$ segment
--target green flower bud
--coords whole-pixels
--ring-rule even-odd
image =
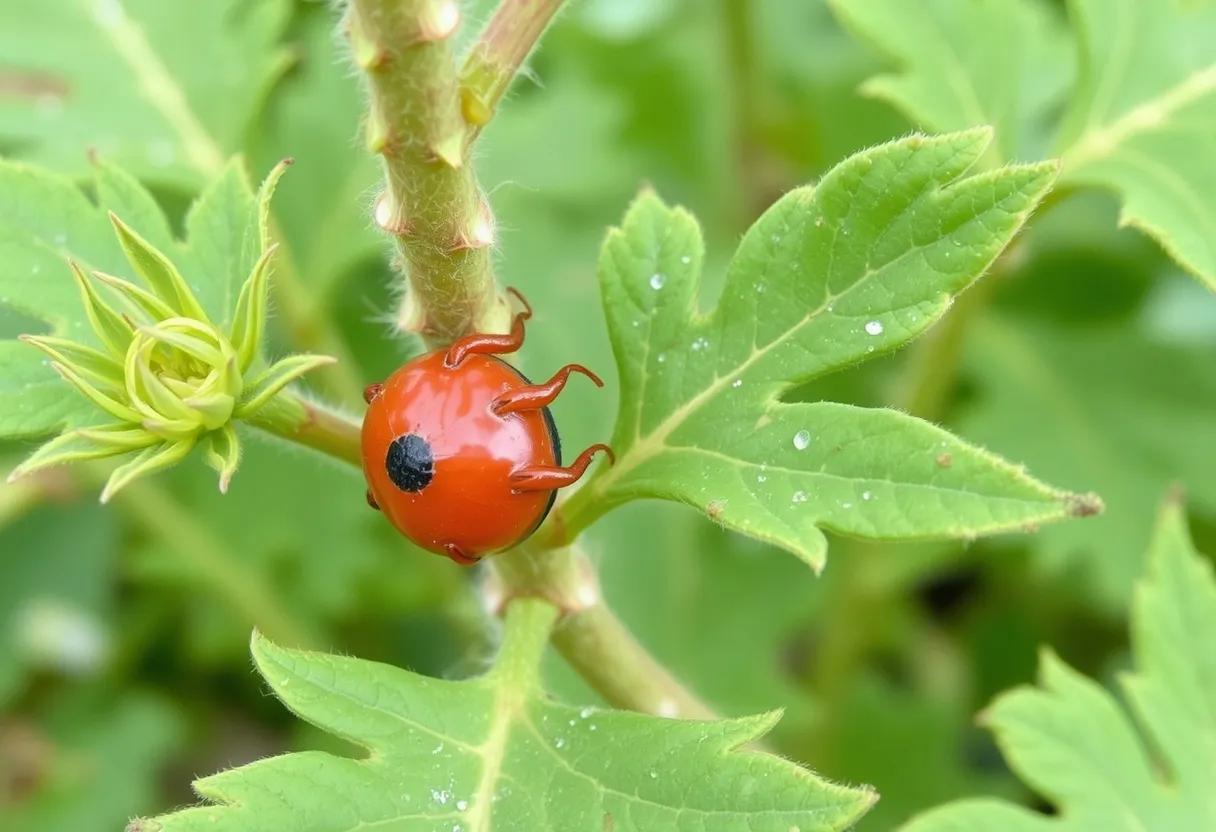
[[[334,359],[313,355],[292,355],[266,368],[260,361],[270,271],[275,249],[268,231],[269,200],[285,165],[279,165],[258,192],[262,253],[242,288],[227,330],[213,323],[173,262],[118,217],[110,215],[120,246],[142,286],[122,278],[97,272],[89,276],[76,263],[70,263],[88,319],[103,349],[53,337],[23,336],[22,340],[48,355],[60,376],[115,421],[69,431],[43,445],[11,473],[9,480],[55,464],[135,453],[134,457],[114,471],[101,494],[103,503],[130,481],[180,462],[199,442],[204,445],[206,462],[219,473],[220,490],[225,492],[240,460],[240,443],[233,421],[254,416],[291,382]],[[118,309],[107,302],[96,283],[104,284],[123,305]]]

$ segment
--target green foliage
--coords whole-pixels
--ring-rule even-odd
[[[1210,47],[1216,35],[1216,7],[1209,3],[1159,2],[1155,0],[1070,0],[1067,15],[1076,44],[1078,69],[1063,122],[1057,127],[1056,153],[1062,156],[1061,186],[1095,186],[1118,191],[1125,202],[1120,223],[1137,226],[1155,238],[1175,260],[1216,290],[1216,255],[1211,230],[1216,214],[1209,196],[1216,188],[1216,152],[1210,143],[1210,125],[1216,116],[1216,55]],[[1060,104],[1071,67],[1058,48],[1062,24],[1052,10],[1035,0],[994,0],[965,4],[943,1],[912,5],[895,0],[833,0],[840,18],[901,64],[901,75],[877,78],[866,84],[866,92],[890,100],[918,122],[942,131],[991,122],[998,126],[1002,151],[1020,158],[1042,157],[1045,116]]]
[[[1058,492],[936,427],[890,410],[865,410],[827,402],[791,403],[779,400],[795,386],[901,346],[944,314],[954,298],[991,264],[1052,183],[1052,165],[1023,166],[960,179],[984,152],[990,137],[984,129],[935,138],[912,137],[859,154],[835,168],[818,186],[788,193],[749,230],[731,262],[720,305],[706,316],[696,310],[703,246],[695,219],[645,193],[605,244],[600,270],[601,286],[621,378],[621,405],[613,441],[619,459],[575,498],[596,514],[623,500],[654,496],[693,504],[721,524],[784,547],[820,570],[827,546],[820,528],[876,539],[973,536],[1098,510],[1096,499]]]
[[[9,166],[3,170],[42,203],[9,205],[19,257],[7,281],[19,291],[19,309],[40,316],[59,330],[82,332],[79,340],[24,334],[21,339],[50,357],[50,368],[114,421],[98,425],[95,411],[69,423],[75,428],[46,443],[12,471],[9,481],[65,462],[136,454],[112,473],[101,495],[102,503],[133,480],[178,463],[200,442],[206,445],[205,461],[219,473],[219,489],[225,492],[240,460],[240,445],[232,420],[254,417],[288,384],[332,358],[312,355],[289,356],[266,368],[262,359],[262,337],[267,311],[268,284],[274,247],[270,242],[269,202],[284,164],[271,173],[256,199],[238,163],[234,163],[199,200],[185,219],[190,242],[176,245],[169,235],[167,221],[141,186],[115,169],[101,168],[96,186],[103,203],[90,206],[74,188],[33,170]],[[106,212],[122,254],[146,287],[95,269],[90,277],[80,265],[90,250],[71,247],[65,231],[51,239],[41,221],[65,201],[90,219]],[[66,263],[76,280],[81,308],[74,313],[43,303],[39,266],[24,274],[24,265],[48,250]],[[191,283],[170,257],[119,217],[126,207],[142,219],[151,233],[179,251],[190,264]],[[12,424],[9,434],[33,433],[43,424]],[[46,386],[30,386],[36,399],[49,394]],[[19,401],[17,415],[35,410]]]
[[[1216,547],[1210,415],[1215,409],[1216,294],[1179,272],[1147,235],[1116,229],[1120,209],[1211,285],[1212,3],[1201,0],[871,0],[746,2],[570,0],[478,140],[471,158],[495,216],[494,265],[500,285],[518,286],[537,310],[515,364],[533,379],[575,360],[609,378],[615,349],[630,373],[651,346],[646,388],[570,389],[552,408],[568,451],[606,440],[617,412],[610,397],[659,420],[706,388],[705,366],[731,363],[724,323],[791,332],[780,365],[757,364],[670,436],[729,456],[691,462],[662,451],[559,502],[552,518],[576,521],[606,601],[654,657],[723,716],[783,711],[783,717],[682,724],[581,706],[604,702],[554,651],[545,660],[546,694],[479,673],[489,652],[482,578],[414,550],[363,503],[360,471],[238,426],[241,474],[222,495],[205,467],[185,464],[98,507],[104,463],[40,471],[0,489],[0,828],[102,832],[191,803],[187,779],[200,772],[228,797],[265,783],[301,798],[258,817],[266,792],[190,810],[172,822],[297,829],[293,807],[322,827],[344,806],[387,807],[406,794],[441,821],[402,821],[407,828],[474,828],[455,805],[479,779],[481,759],[434,738],[407,747],[408,730],[372,738],[393,757],[367,758],[337,734],[293,720],[246,665],[250,627],[279,644],[357,655],[418,672],[258,644],[260,658],[291,709],[353,718],[364,728],[388,717],[332,695],[387,682],[394,707],[460,713],[442,732],[480,742],[502,696],[519,694],[549,746],[510,724],[530,797],[557,783],[542,808],[560,807],[597,832],[609,797],[561,767],[559,756],[587,776],[601,759],[665,811],[693,793],[714,799],[724,826],[764,828],[746,808],[788,781],[787,805],[832,794],[856,817],[871,796],[827,783],[870,783],[883,799],[849,828],[883,832],[963,794],[990,795],[928,815],[953,830],[1072,829],[1097,795],[1089,759],[1139,778],[1116,795],[1151,813],[1212,767],[1187,746],[1212,734],[1183,671],[1203,667],[1201,627],[1152,638],[1157,664],[1137,658],[1140,676],[1171,680],[1143,732],[1094,687],[1053,666],[1050,681],[1101,705],[1047,725],[1060,693],[1018,689],[1036,727],[1110,731],[1087,760],[1035,742],[1033,773],[1008,739],[1010,762],[1061,814],[1045,818],[996,798],[1033,803],[971,715],[997,692],[1032,678],[1036,644],[1050,644],[1093,679],[1125,665],[1125,614],[1161,490],[1184,482],[1200,550]],[[263,320],[266,355],[318,352],[341,357],[324,387],[349,405],[417,348],[390,327],[400,300],[384,237],[369,219],[381,171],[359,137],[364,105],[332,4],[308,0],[8,0],[0,5],[0,430],[0,466],[9,471],[47,434],[98,422],[94,404],[70,391],[19,333],[83,344],[69,358],[102,375],[112,369],[65,259],[77,259],[101,302],[155,318],[162,301],[119,245],[108,211],[169,259],[210,321],[236,342],[235,320]],[[858,292],[852,330],[834,314],[791,328],[826,274],[813,217],[843,182],[837,161],[909,133],[963,130],[987,123],[996,133],[965,173],[925,160],[926,194],[1022,184],[1023,214],[1039,196],[1010,161],[1064,158],[1055,189],[1025,223],[994,207],[995,189],[967,208],[978,219],[968,268],[898,268],[898,293]],[[704,231],[703,270],[688,215],[646,197],[630,217],[673,232],[662,291],[650,289],[651,268],[613,276],[655,319],[601,301],[594,252],[644,184],[697,217]],[[236,308],[265,243],[246,170],[266,172],[287,156],[297,161],[274,197],[272,297]],[[981,530],[1030,527],[1068,507],[1023,471],[1063,489],[1101,492],[1103,516],[970,543]],[[741,527],[789,537],[805,557],[832,548],[832,567],[819,579]],[[779,416],[837,411],[848,416],[829,425],[866,438],[812,465],[832,430]],[[736,292],[740,235],[776,203],[742,248],[769,271],[760,296]],[[851,202],[856,214],[908,196],[876,168]],[[464,1],[456,51],[469,47],[496,0]],[[231,435],[217,430],[198,452],[223,473],[238,459]],[[847,239],[884,257],[902,237],[873,223]],[[972,513],[957,523],[924,488],[945,478]],[[828,778],[819,781],[734,739],[771,727],[757,743]],[[992,272],[905,352],[894,349],[935,321],[950,298],[986,270]],[[681,826],[630,809],[614,828]],[[652,768],[633,749],[689,741]],[[394,785],[342,794],[338,780],[350,773]],[[803,227],[784,244],[760,247],[775,220]],[[948,455],[895,450],[907,438],[949,444]],[[749,799],[729,778],[770,771]],[[842,170],[907,146],[907,140],[849,158]],[[964,540],[908,546],[896,538],[931,533]],[[290,677],[272,654],[304,674],[350,667],[347,676]],[[1206,832],[1209,819],[1181,818],[1168,832]],[[1175,584],[1155,621],[1193,595]],[[922,410],[905,394],[936,386],[940,397]],[[330,790],[281,775],[302,764]],[[790,502],[756,511],[761,485]],[[170,271],[150,275],[180,304]],[[860,430],[884,420],[900,430],[880,437]],[[628,435],[617,451],[637,463],[639,445]],[[102,331],[122,339],[123,320],[105,319]],[[820,483],[842,459],[859,465]]]
[[[1042,564],[1057,575],[1074,570],[1084,580],[1087,593],[1106,609],[1125,607],[1135,581],[1143,572],[1143,552],[1156,498],[1173,480],[1191,484],[1195,506],[1216,512],[1216,486],[1207,461],[1216,458],[1216,432],[1206,429],[1216,404],[1216,381],[1211,372],[1211,351],[1193,346],[1161,344],[1148,337],[1143,328],[1128,324],[1062,328],[1031,320],[988,314],[975,328],[967,344],[968,365],[983,368],[980,399],[960,416],[960,427],[970,436],[1004,449],[1053,480],[1072,485],[1099,483],[1108,510],[1081,528],[1071,523],[1044,529],[1034,542]],[[1053,426],[1051,430],[1031,431],[1025,425],[1026,412]]]
[[[478,678],[457,682],[428,679],[396,668],[344,657],[287,650],[255,635],[252,649],[258,669],[284,703],[301,717],[367,750],[362,760],[311,751],[267,760],[197,781],[199,794],[223,805],[198,807],[133,824],[141,832],[188,832],[192,830],[350,829],[371,825],[424,829],[645,830],[670,827],[688,817],[704,830],[750,829],[777,832],[847,829],[873,799],[872,793],[832,785],[778,758],[741,749],[771,728],[776,714],[719,722],[683,721],[563,705],[546,698],[535,686],[536,661],[554,611],[542,602],[517,601],[508,612],[506,641],[492,670]]]
[[[0,53],[5,54],[5,89],[16,94],[0,96],[0,146],[16,148],[24,158],[78,175],[85,173],[91,151],[149,181],[193,190],[220,172],[228,155],[242,147],[246,130],[262,103],[269,85],[283,71],[288,55],[276,44],[289,11],[286,0],[232,0],[170,5],[154,0],[9,0],[0,11]]]
[[[1210,775],[1216,764],[1216,649],[1216,580],[1210,563],[1194,551],[1180,504],[1172,501],[1163,508],[1149,556],[1150,571],[1137,590],[1131,624],[1134,671],[1122,680],[1134,722],[1112,695],[1047,651],[1042,656],[1039,685],[1016,690],[1001,697],[983,714],[1015,771],[1059,810],[1059,817],[1049,818],[1011,805],[977,798],[932,811],[905,827],[908,832],[950,832],[974,829],[1017,831],[1201,830],[1216,825],[1216,800],[1210,787]]]

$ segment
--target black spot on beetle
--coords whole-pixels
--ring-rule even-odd
[[[394,484],[404,492],[418,493],[430,483],[434,475],[434,461],[432,451],[426,440],[414,433],[397,437],[389,446],[385,462],[387,473]]]

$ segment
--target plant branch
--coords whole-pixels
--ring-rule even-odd
[[[495,286],[491,260],[495,223],[468,159],[467,126],[462,111],[459,80],[450,43],[461,18],[456,0],[350,0],[345,24],[357,65],[368,76],[369,112],[366,128],[368,149],[382,157],[387,184],[374,209],[375,222],[394,238],[410,288],[397,319],[401,330],[419,333],[431,345],[441,345],[472,331],[506,331],[509,314],[507,302]]]
[[[335,410],[292,393],[285,393],[276,397],[249,419],[249,423],[258,428],[287,440],[300,444],[357,467],[361,467],[361,424]]]
[[[709,719],[716,717],[713,711],[688,690],[639,643],[603,600],[595,571],[586,555],[576,547],[557,551],[524,544],[504,557],[492,559],[493,577],[488,592],[500,608],[519,598],[541,598],[563,612],[552,633],[553,645],[582,678],[612,705],[658,716]]]
[[[563,0],[503,0],[467,56],[460,76],[462,113],[470,128],[466,141],[471,143],[492,117],[498,104],[528,56],[562,4]]]

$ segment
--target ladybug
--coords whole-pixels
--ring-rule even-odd
[[[362,460],[371,507],[381,510],[394,526],[417,545],[468,566],[484,555],[511,547],[530,536],[543,521],[555,500],[556,490],[579,481],[598,451],[613,457],[610,447],[599,443],[583,451],[571,465],[562,467],[559,436],[549,406],[563,389],[571,373],[582,373],[602,388],[601,378],[578,364],[565,365],[545,384],[534,384],[499,356],[517,351],[524,343],[524,322],[531,317],[531,309],[520,293],[511,290],[524,308],[514,316],[511,332],[505,335],[471,334],[449,346],[409,361],[381,384],[370,385],[363,394],[368,406],[361,431]]]

